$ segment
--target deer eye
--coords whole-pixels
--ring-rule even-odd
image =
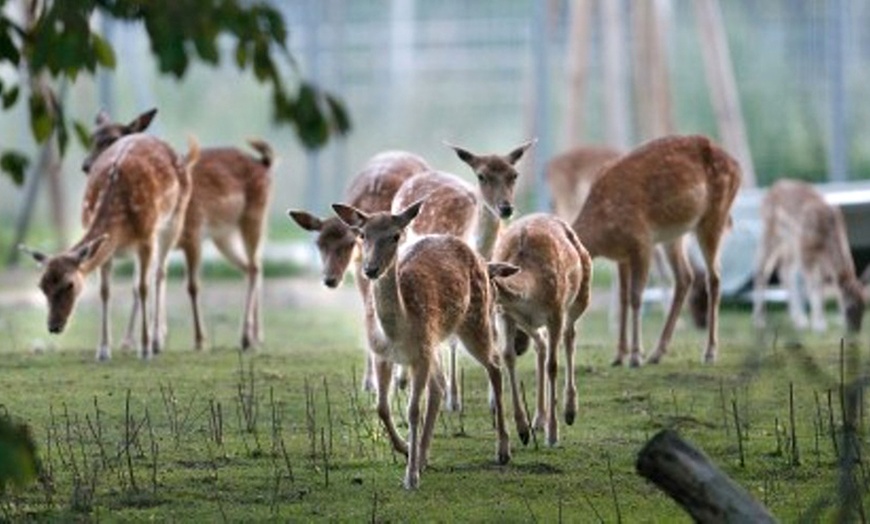
[[[393,238],[393,242],[396,243],[397,243],[400,241],[401,237],[401,233],[396,233]]]
[[[477,177],[478,181],[482,183],[486,182],[486,178],[484,174],[480,173],[476,175],[478,176]]]

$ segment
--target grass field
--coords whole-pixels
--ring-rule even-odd
[[[166,352],[146,363],[116,348],[110,363],[93,361],[98,331],[98,307],[93,280],[66,333],[51,338],[45,330],[45,308],[35,290],[36,273],[25,272],[8,279],[0,315],[0,406],[32,426],[48,482],[0,496],[0,519],[135,521],[310,521],[687,522],[691,520],[674,502],[635,472],[636,453],[660,428],[675,428],[784,521],[831,519],[836,514],[838,473],[836,443],[842,418],[839,389],[840,341],[834,329],[825,336],[791,333],[782,312],[774,312],[771,323],[783,327],[778,335],[754,331],[747,310],[734,307],[723,310],[719,362],[712,366],[699,363],[704,334],[691,328],[686,317],[663,364],[636,369],[610,368],[615,339],[608,327],[605,309],[598,305],[581,320],[578,351],[579,418],[572,427],[562,426],[560,446],[548,449],[541,434],[523,448],[508,415],[513,457],[506,467],[495,463],[495,437],[488,409],[485,373],[469,358],[463,357],[464,412],[441,414],[432,448],[432,460],[416,493],[401,489],[405,461],[391,452],[373,409],[373,397],[359,388],[363,360],[359,302],[350,284],[337,291],[324,290],[311,278],[266,279],[266,343],[255,353],[240,355],[236,349],[243,285],[240,279],[208,282],[203,294],[210,349],[193,352],[187,300],[180,281],[169,282],[170,338]],[[118,341],[129,303],[127,278],[115,288],[114,333]],[[664,318],[654,307],[645,318],[645,345],[651,349]],[[526,355],[519,366],[528,393],[533,392],[533,359]],[[404,393],[397,394],[395,416],[404,422]]]

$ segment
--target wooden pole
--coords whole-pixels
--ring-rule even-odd
[[[623,23],[625,15],[622,2],[610,0],[600,2],[603,32],[605,127],[605,138],[608,145],[625,151],[629,146],[628,116],[626,88],[626,72],[625,41]]]
[[[568,93],[565,117],[565,132],[566,148],[575,146],[583,141],[584,137],[583,129],[585,124],[583,109],[587,91],[588,69],[588,50],[590,22],[592,11],[592,0],[573,0],[570,4],[569,38],[566,62],[566,68],[568,76]]]
[[[657,1],[645,1],[631,4],[634,36],[633,58],[634,76],[634,87],[637,129],[639,138],[646,140],[674,133],[675,127],[672,107],[667,48],[663,37],[667,32],[664,19],[661,14],[661,3]]]
[[[718,124],[722,144],[739,162],[743,172],[742,183],[744,187],[754,187],[758,185],[746,134],[745,125],[738,94],[720,6],[718,0],[696,0],[692,3],[695,8],[697,26],[700,37],[707,81]]]
[[[769,523],[777,522],[767,509],[717,467],[698,449],[680,437],[675,431],[667,429],[661,431],[652,438],[639,453],[636,464],[638,473],[655,484],[679,504],[698,522],[740,522]]]

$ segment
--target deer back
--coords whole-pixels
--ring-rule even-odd
[[[498,277],[494,279],[498,292],[496,300],[512,313],[518,313],[528,319],[538,318],[530,323],[535,327],[542,325],[548,315],[566,311],[569,305],[576,299],[586,276],[588,262],[584,260],[585,250],[567,224],[556,216],[545,214],[533,214],[522,217],[503,230],[494,250],[493,261],[508,263],[520,268],[519,273],[506,277]]]
[[[478,197],[473,186],[456,175],[439,171],[427,171],[407,180],[401,187],[393,199],[392,208],[394,214],[419,200],[425,201],[419,214],[410,225],[411,237],[433,234],[445,234],[457,237],[472,245],[478,214]]]
[[[601,172],[604,166],[616,160],[621,154],[618,150],[604,146],[579,146],[556,156],[548,162],[546,169],[546,175],[555,214],[564,220],[569,221],[575,218],[588,197],[589,190]]]
[[[202,149],[199,160],[192,170],[193,187],[184,225],[185,236],[195,236],[198,242],[202,225],[213,231],[237,228],[244,216],[249,214],[253,218],[262,216],[269,204],[272,184],[271,168],[272,164],[271,148],[264,151],[258,159],[237,148],[228,147]]]
[[[625,250],[640,244],[649,244],[671,240],[685,233],[712,223],[725,224],[732,203],[739,188],[741,175],[737,162],[728,154],[704,136],[670,136],[650,141],[625,155],[607,167],[591,188],[586,204],[573,223],[573,227],[592,256],[604,255],[617,260],[629,256]]]
[[[398,261],[399,289],[411,324],[409,334],[426,334],[426,339],[437,343],[456,331],[463,324],[472,326],[489,325],[488,314],[490,310],[490,293],[484,261],[463,241],[452,235],[429,235],[409,245]]]
[[[110,234],[111,244],[122,250],[140,241],[148,241],[175,213],[183,212],[189,198],[192,184],[188,161],[180,158],[168,144],[152,136],[141,134],[133,134],[119,139],[103,152],[92,164],[86,186],[82,212],[82,221],[87,230],[86,239],[94,238],[102,234]]]
[[[425,160],[421,157],[415,154],[403,151],[385,151],[374,156],[369,160],[363,170],[354,177],[346,191],[345,198],[346,202],[365,212],[386,211],[390,210],[392,201],[402,184],[413,175],[430,169]]]

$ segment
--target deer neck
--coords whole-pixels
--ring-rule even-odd
[[[398,270],[398,263],[396,260],[386,272],[373,283],[375,312],[384,335],[391,340],[396,340],[401,334],[401,326],[406,324],[407,315],[403,299],[400,290]]]
[[[492,254],[501,226],[501,221],[485,203],[481,202],[479,206],[478,227],[478,232],[476,242],[476,248],[478,253],[486,260],[491,259]]]
[[[104,264],[112,258],[117,247],[115,239],[112,234],[107,237],[100,246],[96,253],[81,264],[80,269],[85,275],[89,274]],[[106,228],[95,227],[88,230],[81,240],[69,249],[66,253],[72,253],[92,241],[109,232]]]

